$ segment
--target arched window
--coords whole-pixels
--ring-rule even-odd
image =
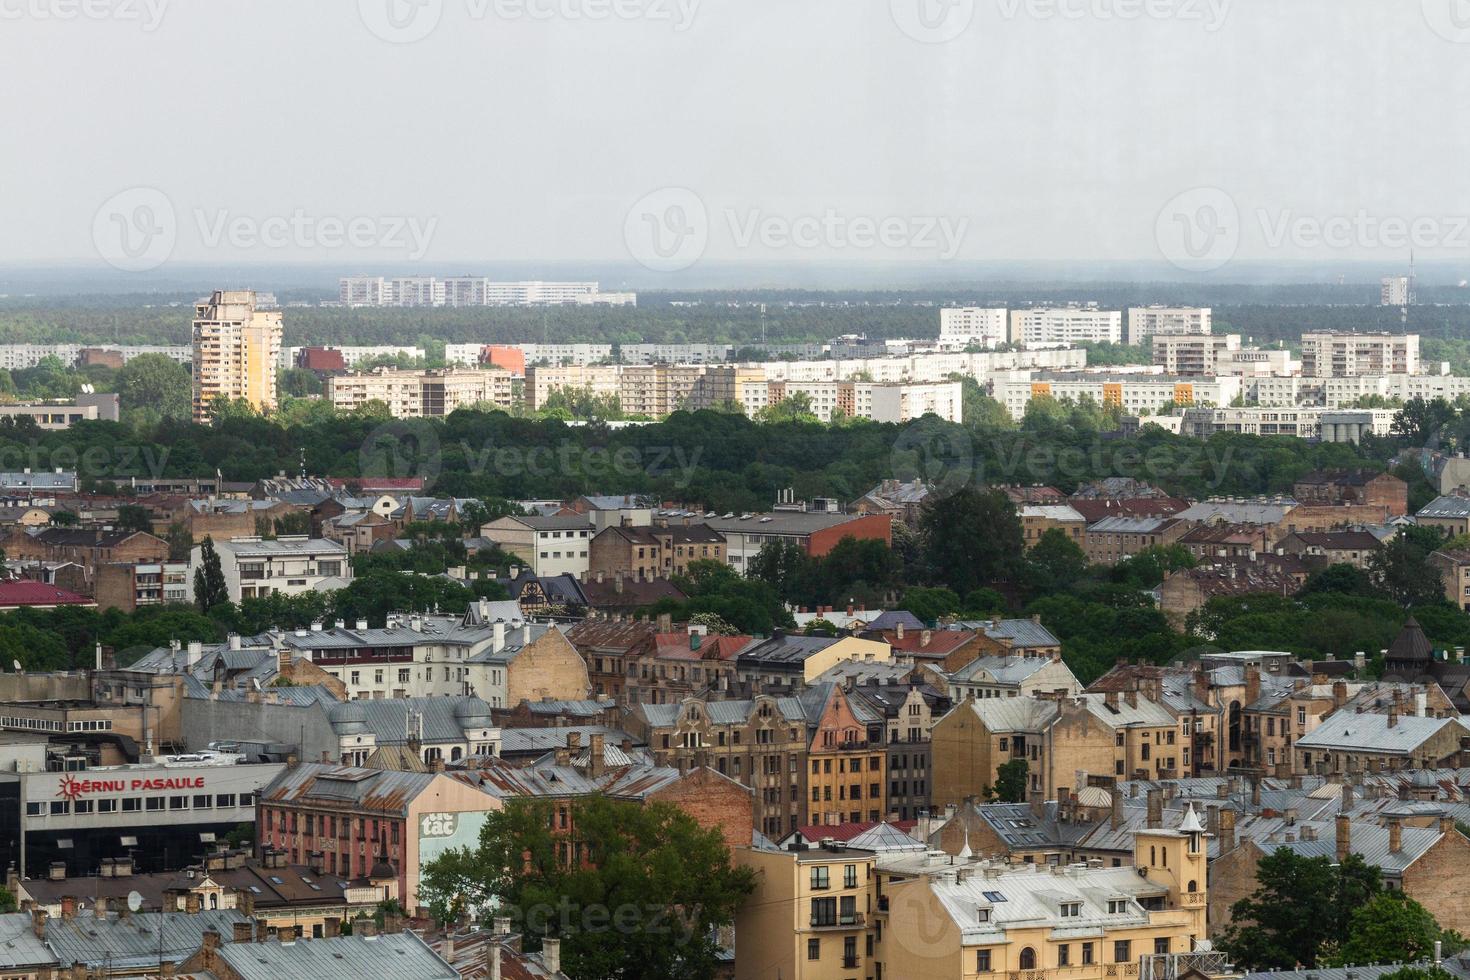
[[[1023,970],[1034,970],[1036,967],[1036,955],[1034,949],[1030,947],[1026,947],[1021,951],[1019,959],[1019,967]]]
[[[459,761],[462,757],[462,751],[460,747],[457,746],[452,748],[451,753],[451,761]]]
[[[1157,864],[1156,848],[1154,846],[1150,846],[1150,858],[1149,863],[1151,867]]]
[[[1188,882],[1187,891],[1190,893],[1196,893],[1198,889],[1196,880],[1191,880]]]
[[[218,903],[219,897],[218,893],[210,893],[210,909],[215,910],[219,908]]]

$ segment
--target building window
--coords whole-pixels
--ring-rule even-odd
[[[1069,944],[1059,944],[1057,952],[1057,965],[1060,967],[1066,967],[1070,965],[1070,948]]]
[[[1031,947],[1024,947],[1020,953],[1018,962],[1020,970],[1032,970],[1036,969],[1036,955],[1035,950]]]
[[[830,887],[829,874],[829,868],[826,866],[815,866],[811,868],[810,874],[811,888],[814,890],[825,890]]]
[[[1096,945],[1092,942],[1085,942],[1081,944],[1082,965],[1090,965],[1094,963],[1095,956],[1094,951]]]
[[[1131,940],[1119,940],[1114,942],[1114,963],[1128,963],[1131,959]]]
[[[813,938],[808,940],[807,947],[807,959],[811,961],[815,961],[820,959],[820,939]]]
[[[1159,937],[1154,940],[1154,953],[1157,955],[1164,955],[1170,953],[1170,940],[1166,937]]]
[[[987,949],[983,949],[976,952],[976,972],[983,973],[991,972],[991,950]]]

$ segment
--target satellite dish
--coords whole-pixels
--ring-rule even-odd
[[[14,671],[18,673],[22,672],[22,667],[20,662],[18,659],[14,659],[13,662]]]
[[[130,912],[136,913],[141,907],[143,903],[143,897],[138,891],[134,890],[127,895],[127,906]]]

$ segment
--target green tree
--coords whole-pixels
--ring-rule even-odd
[[[1433,954],[1435,941],[1440,937],[1440,930],[1432,915],[1421,905],[1401,892],[1389,891],[1353,908],[1347,938],[1333,958],[1338,965],[1397,962],[1412,963],[1427,959]]]
[[[1402,528],[1396,536],[1370,557],[1368,571],[1373,584],[1385,595],[1403,606],[1435,604],[1444,598],[1443,582],[1436,568],[1428,563],[1429,556],[1444,543],[1444,535],[1439,529],[1428,526]]]
[[[187,561],[190,556],[194,543],[192,534],[184,522],[175,522],[170,525],[166,537],[170,561]]]
[[[1036,594],[1045,594],[1069,590],[1088,573],[1089,562],[1081,547],[1061,528],[1052,528],[1045,531],[1025,556],[1024,572],[1027,583]]]
[[[594,796],[573,803],[578,861],[565,861],[566,836],[555,829],[555,803],[521,800],[489,814],[477,848],[452,851],[426,866],[419,895],[437,918],[447,919],[460,910],[481,910],[494,903],[498,913],[516,916],[529,948],[550,937],[561,940],[563,971],[574,977],[637,977],[649,980],[696,980],[713,977],[718,967],[716,930],[730,924],[741,901],[755,888],[750,870],[730,867],[728,852],[717,829],[704,829],[680,809],[662,802],[646,806]],[[558,914],[569,905],[574,914]]]
[[[61,527],[76,527],[81,521],[75,512],[64,510],[58,510],[52,513],[50,522],[52,526]]]
[[[1283,847],[1262,858],[1257,867],[1257,887],[1252,895],[1232,905],[1231,918],[1217,945],[1243,967],[1252,970],[1293,969],[1298,966],[1317,967],[1320,956],[1346,947],[1356,920],[1350,913],[1375,900],[1381,891],[1377,869],[1359,860],[1344,862],[1342,869],[1334,866],[1329,856],[1307,858]],[[1345,898],[1357,901],[1357,905],[1339,906],[1335,903]],[[1333,908],[1344,914],[1322,914]]]
[[[200,567],[195,571],[194,582],[194,590],[195,602],[201,612],[208,613],[215,607],[229,602],[228,587],[222,570],[221,561],[211,536],[205,536],[201,546]]]
[[[923,551],[931,580],[963,595],[981,587],[1011,577],[1016,559],[1024,551],[1021,525],[1014,506],[1002,492],[966,486],[954,493],[925,503],[919,520]]]
[[[116,383],[119,399],[125,418],[139,423],[154,424],[162,420],[183,421],[192,418],[193,383],[189,369],[163,354],[144,354],[132,358],[117,372]]]
[[[278,372],[277,385],[278,396],[282,400],[289,398],[304,398],[308,396],[323,394],[323,383],[313,371],[296,368],[288,368]]]
[[[805,392],[798,391],[777,402],[759,410],[756,416],[757,422],[766,423],[797,422],[820,423],[815,413],[810,395]]]
[[[120,530],[137,531],[151,533],[153,526],[151,515],[148,509],[138,505],[126,504],[119,507],[115,526]]]
[[[1425,445],[1437,437],[1454,422],[1458,414],[1454,406],[1441,397],[1430,400],[1415,398],[1408,401],[1394,418],[1392,431],[1415,445]]]
[[[992,801],[1003,803],[1021,803],[1026,801],[1029,765],[1025,758],[1015,758],[997,767],[997,778],[995,786],[990,794]]]

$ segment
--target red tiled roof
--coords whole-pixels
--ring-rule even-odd
[[[901,640],[896,630],[885,630],[880,633],[882,640],[892,646],[895,651],[936,655],[952,652],[976,638],[976,632],[965,630],[920,630],[906,629]],[[927,632],[929,641],[926,645],[923,640]]]
[[[661,633],[655,635],[656,657],[697,660],[708,659],[730,660],[753,640],[748,636],[703,636],[698,649],[692,649],[689,632]]]
[[[95,605],[92,599],[43,583],[24,580],[0,581],[0,607],[46,606],[69,605]]]
[[[829,838],[839,842],[846,842],[874,828],[884,821],[869,821],[865,822],[849,822],[832,825],[817,825],[799,826],[796,830],[808,840],[818,840]],[[889,825],[906,834],[917,826],[917,820],[906,820],[902,821],[888,821]]]

